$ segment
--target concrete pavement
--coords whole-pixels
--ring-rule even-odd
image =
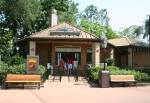
[[[19,88],[10,88],[6,90],[0,90],[0,103],[150,103],[150,86],[142,87],[129,87],[105,88],[92,88],[87,82],[87,81],[81,78],[80,78],[79,82],[75,82],[73,77],[69,80],[71,81],[69,83],[67,77],[63,77],[65,78],[62,78],[62,82],[60,82],[57,80],[53,82],[52,80],[48,80],[40,90],[36,89],[32,89],[26,88],[25,89]]]

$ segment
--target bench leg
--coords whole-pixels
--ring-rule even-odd
[[[8,88],[8,84],[6,83],[4,83],[4,89],[7,89]]]
[[[137,88],[137,83],[135,82],[134,83],[134,84]]]
[[[62,76],[60,74],[59,80],[61,83]]]
[[[24,90],[24,83],[22,85]]]
[[[55,74],[53,77],[53,83],[55,79]]]
[[[78,72],[75,68],[74,73],[74,77],[76,83],[78,80]]]
[[[70,83],[70,75],[68,73],[68,80]]]
[[[38,83],[38,89],[40,89],[40,83]]]

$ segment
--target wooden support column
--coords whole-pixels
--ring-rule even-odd
[[[132,67],[133,63],[132,64],[133,60],[133,55],[132,48],[130,46],[128,49],[128,67]]]
[[[100,62],[100,43],[93,43],[92,46],[92,64],[96,66],[99,66]]]
[[[51,52],[51,62],[54,67],[55,64],[55,58],[56,60],[55,55],[55,46],[52,42],[51,49],[52,47]]]
[[[29,55],[31,55],[35,56],[36,52],[36,42],[34,41],[30,41],[29,44]]]
[[[113,59],[114,59],[114,48],[112,48],[110,52],[110,58]]]
[[[85,46],[81,46],[81,64],[83,67],[86,63],[87,65],[86,60],[86,55],[87,57],[86,53],[87,55],[86,48]]]

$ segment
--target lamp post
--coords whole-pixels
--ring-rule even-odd
[[[105,63],[105,50],[107,46],[107,39],[104,33],[101,35],[101,46],[104,50],[104,67],[102,71],[101,72],[99,80],[99,83],[102,88],[108,88],[109,86],[109,71],[106,70]]]
[[[104,70],[106,70],[105,65],[106,60],[105,59],[105,50],[107,47],[107,38],[104,33],[103,33],[101,37],[101,46],[104,50]]]
[[[17,50],[17,54],[19,54],[19,47],[17,45],[16,50]]]

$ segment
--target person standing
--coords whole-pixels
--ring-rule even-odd
[[[78,62],[76,58],[73,60],[73,69],[75,80],[76,81],[78,81],[78,70],[77,72]]]
[[[78,62],[76,58],[73,60],[73,69],[77,69],[78,65]]]
[[[64,69],[64,61],[62,57],[59,62],[58,75],[59,73],[60,79],[60,83],[61,81],[62,76]]]
[[[61,70],[62,69],[63,71],[64,67],[64,61],[62,57],[59,62],[59,66]]]
[[[72,67],[72,62],[70,58],[69,57],[67,63],[68,61],[68,75],[70,75],[72,71],[73,65]]]

